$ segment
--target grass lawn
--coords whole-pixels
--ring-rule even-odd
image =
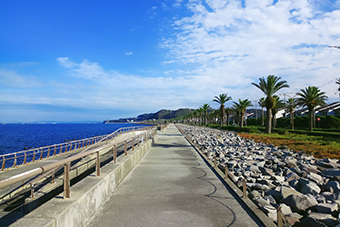
[[[297,151],[304,151],[308,154],[312,154],[317,158],[333,158],[340,159],[340,137],[338,138],[323,136],[312,136],[301,134],[296,134],[280,135],[275,133],[273,134],[266,134],[250,133],[252,134],[244,133],[238,133],[241,137],[254,140],[257,142],[262,142],[268,144],[272,144],[276,146],[285,146],[292,150]]]

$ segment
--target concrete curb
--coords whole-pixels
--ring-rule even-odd
[[[91,218],[109,198],[110,196],[126,176],[151,148],[153,141],[157,139],[157,134],[154,139],[150,139],[142,144],[138,147],[135,147],[135,151],[129,151],[127,156],[118,156],[116,164],[110,163],[101,168],[101,175],[97,178],[94,173],[90,175],[71,187],[71,199],[63,199],[63,195],[62,193],[52,199],[21,218],[10,224],[10,226],[18,227],[25,226],[31,227],[40,226],[50,227],[67,226],[84,226]]]

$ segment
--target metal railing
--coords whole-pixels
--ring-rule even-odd
[[[30,198],[35,199],[34,192],[36,187],[40,188],[42,184],[46,185],[48,182],[54,183],[58,176],[62,183],[64,188],[64,198],[70,198],[70,170],[76,170],[80,166],[94,161],[96,176],[100,176],[101,155],[111,156],[113,163],[116,163],[117,155],[117,146],[122,143],[124,147],[123,155],[128,156],[128,150],[134,150],[135,147],[155,136],[157,130],[156,127],[139,127],[138,129],[134,128],[126,128],[118,130],[114,133],[123,134],[122,136],[118,137],[114,140],[107,143],[102,143],[100,146],[92,148],[56,162],[44,165],[16,175],[0,181],[0,189],[4,188],[11,185],[16,188],[16,192],[22,190],[24,194],[30,189]],[[2,195],[1,201],[6,203],[6,195]],[[141,131],[134,134],[125,134],[133,130],[137,131]],[[8,195],[11,200],[11,194],[18,194],[11,190]],[[25,203],[15,208],[16,209],[21,206],[25,205]],[[130,144],[128,149],[127,143]],[[107,138],[111,138],[108,135]],[[109,135],[115,134],[113,133]]]
[[[134,126],[130,127],[120,128],[110,134],[98,136],[77,140],[70,141],[63,143],[25,150],[7,154],[0,155],[0,170],[2,171],[9,168],[13,168],[42,160],[48,158],[73,151],[82,148],[86,148],[93,147],[94,144],[98,144],[100,142],[106,142],[112,139],[118,135],[126,132],[133,131],[150,128],[149,126],[145,127],[146,126]]]

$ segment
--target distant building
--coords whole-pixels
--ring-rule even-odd
[[[332,115],[336,117],[340,117],[340,102],[333,102],[335,103],[328,104],[328,105],[323,107],[319,106],[318,105],[315,109],[315,115],[323,116]],[[294,112],[294,116],[307,116],[308,114],[308,110],[307,108],[303,108]],[[289,113],[287,113],[287,116],[289,116]]]

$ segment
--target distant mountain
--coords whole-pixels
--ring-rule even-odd
[[[181,108],[183,109],[173,110],[167,110],[163,109],[155,113],[149,113],[140,115],[136,117],[127,118],[123,118],[116,120],[105,120],[104,123],[116,123],[133,122],[137,122],[146,120],[150,120],[157,119],[155,120],[162,119],[169,119],[186,116],[187,115],[193,111],[193,109],[185,108]]]
[[[193,111],[193,109],[185,108],[184,109],[172,110],[167,110],[163,109],[155,113],[144,114],[137,116],[137,121],[149,120],[156,119],[156,120],[161,119],[169,119],[186,116],[187,115]]]

